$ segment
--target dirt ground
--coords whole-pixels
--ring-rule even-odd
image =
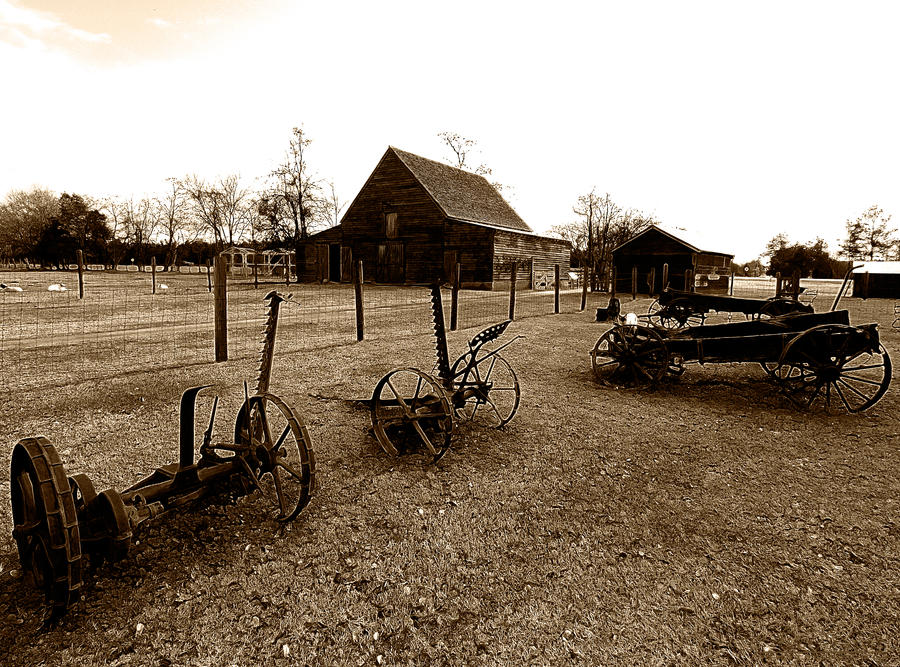
[[[790,406],[756,365],[690,366],[681,379],[649,392],[600,388],[591,375],[590,350],[605,327],[585,312],[516,321],[506,335],[525,335],[505,352],[522,384],[522,402],[515,420],[499,431],[460,427],[449,453],[433,467],[387,457],[368,433],[369,411],[350,399],[369,396],[377,380],[393,366],[433,367],[433,339],[421,336],[276,355],[272,391],[286,399],[309,426],[318,462],[318,493],[294,524],[279,528],[260,497],[161,519],[138,537],[127,559],[86,576],[83,599],[54,627],[44,627],[45,609],[38,594],[24,585],[11,530],[9,483],[0,485],[0,664],[133,665],[731,664],[893,665],[900,663],[900,525],[900,384],[864,415],[807,414]],[[254,364],[247,360],[144,373],[21,394],[0,410],[0,455],[7,460],[17,439],[42,434],[54,442],[69,473],[86,472],[99,488],[126,488],[157,466],[177,460],[177,398],[188,386],[212,383],[221,398],[216,438],[226,439]],[[883,343],[900,365],[900,334],[882,327]],[[450,335],[451,356],[462,351],[472,329]],[[204,398],[197,413],[201,422],[212,398]]]

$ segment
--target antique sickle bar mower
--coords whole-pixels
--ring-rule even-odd
[[[370,404],[374,434],[384,451],[393,456],[418,452],[434,463],[448,451],[457,419],[472,421],[485,426],[501,427],[510,421],[518,409],[520,397],[519,382],[511,366],[499,353],[521,335],[493,349],[484,348],[502,334],[510,324],[510,320],[488,327],[469,341],[467,350],[450,365],[440,286],[435,283],[431,288],[431,301],[436,349],[436,377],[417,368],[406,367],[393,369],[377,382]]]
[[[268,392],[272,365],[279,307],[286,298],[274,291],[265,296],[269,303],[255,392],[249,396],[245,385],[245,397],[235,422],[233,443],[211,442],[218,397],[214,400],[208,425],[199,448],[199,459],[195,460],[194,426],[195,404],[198,394],[209,385],[190,388],[183,393],[180,404],[179,461],[162,467],[122,492],[110,488],[99,493],[85,474],[68,476],[54,446],[44,437],[25,438],[14,446],[11,464],[11,495],[15,538],[23,571],[43,592],[52,609],[51,619],[59,616],[79,597],[85,556],[93,565],[126,557],[136,531],[153,519],[204,500],[231,499],[259,490],[272,503],[274,518],[283,523],[294,519],[309,502],[314,490],[315,461],[310,439],[304,424],[283,400]]]

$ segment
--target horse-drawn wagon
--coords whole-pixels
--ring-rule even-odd
[[[592,368],[597,379],[604,385],[620,387],[647,387],[655,385],[667,376],[680,376],[687,362],[710,363],[746,362],[759,364],[795,404],[808,408],[818,406],[856,412],[868,409],[884,395],[891,381],[891,363],[888,353],[880,342],[876,324],[851,325],[847,310],[818,313],[790,313],[766,319],[673,329],[637,324],[616,325],[602,334],[592,350]]]

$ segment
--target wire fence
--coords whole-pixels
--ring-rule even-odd
[[[150,274],[138,272],[89,272],[81,299],[72,273],[31,271],[0,273],[0,282],[13,289],[0,290],[0,398],[23,389],[62,385],[121,374],[214,361],[215,303],[206,274],[157,274],[157,293],[152,293]],[[290,304],[281,309],[277,350],[287,352],[327,348],[356,342],[356,296],[353,285],[261,283],[256,287],[251,279],[228,280],[228,356],[232,359],[257,356],[266,314],[263,297],[271,288],[294,294]],[[366,340],[396,340],[405,336],[430,335],[432,331],[430,292],[425,286],[363,286],[363,311]],[[482,328],[508,318],[511,293],[502,287],[491,291],[459,291],[457,324],[460,330]],[[896,300],[842,298],[839,307],[849,309],[852,323],[877,322],[888,335],[900,335]],[[518,290],[515,296],[515,320],[554,314],[554,290]],[[817,311],[830,310],[842,281],[802,280],[803,296]],[[736,278],[732,290],[735,296],[767,299],[775,294],[774,278]],[[581,310],[581,290],[560,291],[559,312],[572,313]],[[645,313],[652,299],[620,294],[623,312]],[[609,294],[588,293],[586,316],[592,317],[596,306],[606,306]],[[745,316],[733,313],[713,313],[707,322],[728,321]],[[443,294],[445,317],[449,327],[451,295],[449,288]]]
[[[0,273],[0,282],[9,288],[0,290],[0,399],[23,389],[57,386],[133,372],[214,361],[215,299],[206,274],[157,273],[155,295],[150,272],[85,272],[83,297],[79,297],[77,277],[73,272],[25,271]],[[321,349],[356,342],[356,306],[354,286],[343,284],[290,284],[261,281],[257,287],[251,278],[227,280],[228,356],[231,360],[257,356],[266,315],[264,295],[273,288],[294,295],[280,313],[277,349],[282,352]],[[391,339],[432,333],[430,289],[420,286],[366,286],[362,289],[366,340]],[[463,291],[459,292],[458,330],[489,326],[508,317],[511,297],[507,288],[494,291]],[[516,294],[515,319],[548,315],[554,313],[554,290],[519,290]],[[578,312],[581,302],[581,290],[563,290],[560,294],[560,312]],[[606,294],[588,294],[588,311],[608,298]],[[446,288],[443,297],[447,324],[449,328],[451,292]]]

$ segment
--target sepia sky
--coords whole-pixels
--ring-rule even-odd
[[[576,198],[594,187],[624,207],[641,209],[713,250],[734,253],[739,261],[751,260],[780,231],[799,243],[823,236],[835,252],[846,220],[879,203],[900,227],[900,39],[900,4],[893,2],[602,2],[395,2],[180,0],[132,0],[120,3],[91,0],[0,0],[0,194],[34,185],[92,196],[142,196],[162,189],[167,176],[240,174],[249,183],[269,172],[283,155],[293,126],[302,125],[313,142],[308,158],[318,175],[334,182],[341,199],[353,199],[389,144],[436,160],[448,157],[436,133],[451,130],[479,142],[473,158],[493,168],[493,179],[507,185],[510,203],[537,232],[572,220]]]

